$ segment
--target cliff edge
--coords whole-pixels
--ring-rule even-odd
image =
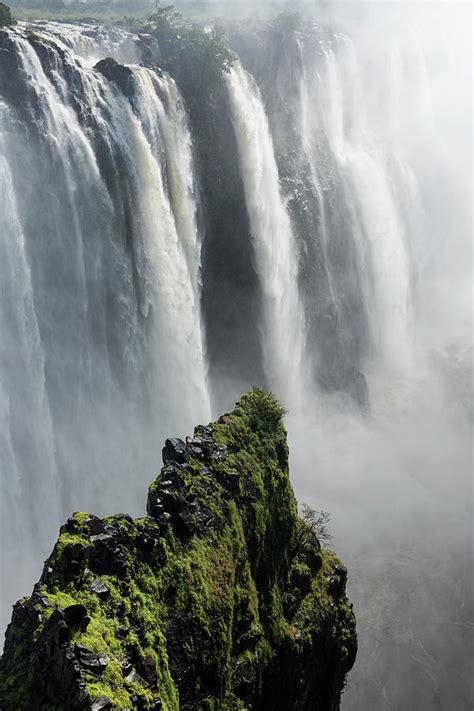
[[[127,709],[200,710],[337,711],[346,674],[354,662],[356,651],[355,618],[345,592],[346,572],[332,552],[322,549],[314,532],[299,516],[288,473],[288,448],[281,407],[269,394],[257,389],[245,395],[232,411],[207,427],[196,427],[192,440],[167,440],[163,453],[164,466],[149,490],[146,517],[134,520],[124,513],[103,519],[77,512],[65,524],[32,595],[15,604],[0,666],[0,706],[3,711],[65,709]]]

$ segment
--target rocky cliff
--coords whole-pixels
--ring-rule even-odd
[[[1,662],[0,703],[2,711],[48,709],[105,709],[230,710],[246,709],[334,711],[338,709],[345,676],[353,664],[356,652],[355,618],[345,592],[346,572],[332,552],[322,549],[313,529],[298,517],[296,503],[288,475],[288,445],[280,405],[266,392],[255,390],[244,396],[233,411],[207,427],[199,426],[187,441],[168,439],[163,450],[164,467],[148,491],[147,517],[135,520],[123,513],[104,519],[85,513],[75,513],[64,526],[32,595],[15,604]]]

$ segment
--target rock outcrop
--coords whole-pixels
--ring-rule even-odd
[[[313,530],[299,518],[288,474],[288,449],[280,405],[269,395],[258,389],[244,396],[233,411],[207,427],[197,427],[191,440],[168,439],[163,452],[164,467],[149,491],[146,517],[135,520],[123,513],[105,519],[79,512],[67,521],[32,595],[15,604],[1,662],[0,705],[3,711],[61,709],[264,710],[337,711],[345,677],[356,655],[355,618],[345,592],[346,572],[332,552],[322,549]]]
[[[109,80],[114,82],[117,84],[124,95],[129,97],[133,96],[132,82],[133,78],[133,71],[128,67],[118,63],[115,59],[108,57],[97,62],[94,69],[99,72]]]

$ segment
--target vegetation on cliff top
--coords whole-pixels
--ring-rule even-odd
[[[184,21],[180,14],[170,5],[159,10],[148,18],[144,27],[146,31],[155,36],[158,41],[162,58],[162,67],[176,77],[180,86],[185,81],[193,86],[194,92],[198,97],[203,90],[206,94],[210,88],[221,80],[221,74],[229,71],[235,58],[227,46],[222,35],[214,29],[205,28],[200,25]]]
[[[33,595],[16,604],[1,664],[0,700],[3,711],[18,709],[101,708],[186,710],[291,709],[337,710],[345,675],[354,661],[356,646],[354,615],[345,594],[346,573],[333,554],[321,548],[312,521],[298,519],[296,503],[288,475],[288,449],[281,408],[271,395],[257,389],[244,396],[234,410],[208,427],[197,427],[192,440],[167,440],[163,453],[164,467],[148,492],[147,517],[135,521],[123,513],[103,520],[78,512],[65,524]]]
[[[0,3],[0,28],[14,24],[14,19],[8,6],[1,2]]]

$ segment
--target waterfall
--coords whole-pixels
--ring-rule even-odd
[[[183,110],[175,84],[170,78],[161,79],[148,69],[137,67],[134,71],[135,92],[134,97],[135,110],[139,120],[135,124],[134,136],[139,188],[139,210],[142,220],[142,237],[151,271],[146,285],[150,291],[150,306],[154,307],[157,320],[154,352],[163,373],[156,402],[165,402],[171,393],[179,393],[180,401],[177,416],[190,423],[199,416],[210,417],[199,295],[200,240],[197,222],[197,210],[190,138]]]
[[[256,265],[262,292],[262,344],[265,374],[270,387],[289,405],[299,402],[304,388],[304,320],[299,298],[297,248],[289,216],[281,195],[277,165],[275,159],[272,139],[262,99],[259,90],[251,76],[237,62],[227,77],[233,124],[236,134]]]
[[[454,631],[469,629],[468,597],[469,461],[471,322],[471,148],[470,65],[466,58],[468,15],[463,3],[432,7],[345,3],[304,10],[301,21],[290,13],[251,25],[226,22],[229,45],[238,56],[229,73],[216,71],[211,34],[201,44],[197,27],[177,38],[179,53],[160,46],[154,34],[94,23],[20,23],[0,32],[0,411],[1,627],[8,621],[11,603],[30,589],[64,519],[74,510],[143,514],[143,490],[157,473],[164,437],[189,434],[194,426],[231,407],[243,391],[256,385],[271,388],[287,408],[292,477],[300,500],[334,513],[331,528],[351,572],[349,583],[361,625],[360,657],[343,702],[346,708],[409,708],[417,697],[420,709],[465,707],[466,689],[453,695],[453,680],[468,656],[466,639],[454,639]]]
[[[35,25],[34,32],[39,37],[66,51],[72,51],[75,56],[75,61],[80,62],[83,66],[92,67],[100,60],[109,56],[125,64],[135,64],[140,62],[141,56],[138,49],[135,36],[128,31],[119,27],[69,23],[49,21]]]
[[[102,513],[118,507],[137,513],[141,512],[143,487],[158,467],[163,437],[188,432],[198,422],[211,419],[204,339],[200,309],[200,262],[201,236],[198,224],[199,197],[193,164],[192,143],[183,102],[173,79],[130,64],[132,97],[126,98],[117,86],[87,66],[101,49],[101,44],[55,24],[40,27],[32,42],[21,26],[10,31],[11,46],[19,60],[15,86],[19,99],[8,96],[0,106],[0,234],[2,261],[0,310],[2,334],[0,385],[0,410],[2,422],[1,499],[2,540],[15,541],[14,558],[24,560],[17,575],[12,576],[13,558],[2,555],[2,622],[9,618],[8,605],[31,584],[64,516],[78,508]],[[75,54],[83,48],[86,60]]]
[[[380,135],[374,115],[369,111],[360,86],[363,76],[357,53],[351,38],[337,34],[331,41],[322,42],[317,53],[311,43],[299,38],[302,67],[300,86],[300,132],[303,149],[310,166],[314,194],[319,206],[323,258],[328,279],[332,301],[341,320],[338,286],[334,281],[326,219],[327,210],[342,209],[328,204],[332,196],[322,188],[325,178],[319,174],[327,163],[323,152],[329,150],[331,159],[343,187],[344,204],[351,212],[352,240],[357,259],[362,300],[367,311],[373,358],[384,366],[405,372],[410,368],[412,335],[411,330],[413,295],[406,220],[397,193],[404,182],[393,171],[396,161],[393,144]],[[412,204],[411,217],[416,208]],[[412,175],[407,165],[406,174]]]
[[[11,601],[21,585],[30,584],[28,569],[34,565],[34,557],[31,553],[31,532],[24,527],[14,525],[27,515],[44,551],[51,542],[42,521],[46,518],[56,525],[60,522],[60,509],[58,499],[50,493],[57,492],[60,485],[55,456],[55,441],[45,381],[45,361],[36,316],[31,277],[11,174],[7,160],[7,124],[12,120],[7,107],[0,102],[0,261],[2,268],[0,311],[0,330],[2,337],[0,352],[0,450],[2,454],[0,488],[1,516],[1,541],[10,541],[14,529],[16,545],[4,548],[2,552],[2,596]],[[41,477],[30,480],[27,498],[25,494],[23,476],[25,471],[41,472]],[[3,578],[3,571],[17,568],[16,585]],[[17,567],[18,550],[22,550],[25,565]]]
[[[410,708],[415,698],[419,708],[468,708],[472,692],[469,686],[470,672],[464,664],[472,615],[472,568],[464,562],[472,549],[472,506],[463,500],[471,489],[472,394],[472,373],[472,316],[467,315],[466,273],[471,226],[471,204],[465,189],[472,184],[462,156],[472,143],[461,116],[470,116],[468,81],[462,67],[469,54],[460,11],[455,22],[456,49],[449,45],[444,28],[454,21],[446,6],[435,19],[411,6],[409,11],[379,9],[350,23],[338,10],[330,31],[318,25],[298,31],[291,75],[284,65],[285,89],[298,77],[291,127],[276,150],[287,164],[287,192],[291,197],[295,182],[306,201],[299,200],[296,216],[311,211],[311,226],[298,234],[314,245],[319,267],[309,274],[313,281],[324,282],[324,295],[333,306],[331,353],[347,352],[367,378],[370,395],[370,414],[366,420],[352,414],[349,407],[323,401],[303,425],[297,414],[289,423],[293,473],[299,497],[332,510],[339,549],[354,561],[349,586],[359,623],[359,657],[341,708]],[[363,351],[353,349],[348,338],[354,324],[366,323]],[[278,132],[288,91],[281,97],[272,95],[273,124]],[[318,320],[311,341],[319,348],[326,335]],[[461,634],[450,634],[460,608],[464,610]],[[318,472],[313,486],[308,478],[308,463]],[[340,255],[354,254],[347,271]],[[443,572],[429,573],[438,560]],[[284,147],[289,135],[292,154]]]

